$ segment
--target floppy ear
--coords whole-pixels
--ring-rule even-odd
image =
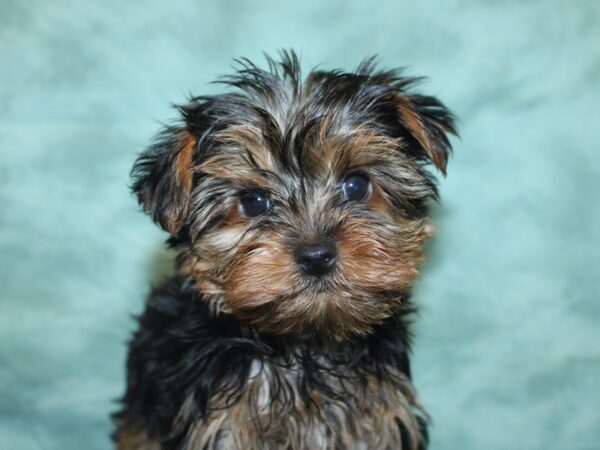
[[[451,147],[447,134],[449,133],[457,135],[454,115],[435,97],[400,93],[396,95],[394,100],[401,124],[406,130],[409,136],[409,147],[419,159],[424,159],[432,162],[439,171],[445,176],[447,162]]]
[[[157,135],[152,145],[139,155],[130,173],[133,181],[132,190],[137,196],[139,202],[156,223],[174,236],[186,220],[192,187],[192,164],[198,141],[198,137],[187,126],[177,126],[167,127]]]

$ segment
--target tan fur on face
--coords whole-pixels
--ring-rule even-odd
[[[398,301],[397,297],[385,295],[387,291],[402,291],[408,288],[418,273],[417,266],[422,258],[421,251],[422,243],[426,235],[423,221],[406,222],[393,233],[375,229],[365,220],[352,218],[347,220],[336,236],[338,244],[338,266],[330,280],[324,280],[322,288],[317,289],[307,284],[305,277],[296,266],[284,237],[276,232],[263,233],[258,239],[242,244],[233,259],[225,283],[225,301],[234,313],[257,326],[261,330],[285,334],[301,334],[314,331],[340,341],[352,334],[356,335],[365,334],[377,323],[388,317]]]
[[[274,170],[276,165],[273,158],[273,154],[268,150],[268,147],[261,135],[261,130],[255,127],[246,124],[246,125],[233,126],[217,134],[214,138],[221,142],[226,146],[232,146],[241,148],[246,150],[248,155],[256,166],[263,170]]]
[[[208,157],[195,171],[210,177],[226,179],[230,179],[235,185],[256,188],[269,186],[269,181],[265,174],[275,174],[276,168],[272,153],[268,150],[264,141],[260,135],[260,130],[249,125],[232,127],[216,134],[214,138],[222,147],[222,151]]]
[[[397,230],[393,233],[382,233],[363,221],[356,219],[351,221],[344,227],[339,239],[340,269],[348,286],[349,292],[362,291],[377,294],[384,290],[400,291],[409,287],[418,274],[418,264],[422,262],[422,242],[426,238],[423,221],[407,221],[401,225],[396,226]]]
[[[197,287],[205,296],[207,301],[212,302],[219,312],[231,312],[229,306],[221,300],[225,293],[224,278],[231,260],[237,249],[237,245],[242,239],[246,228],[246,224],[242,220],[237,213],[237,202],[234,206],[230,207],[230,214],[226,219],[228,224],[208,233],[180,255],[180,272],[184,275],[191,276]]]
[[[234,312],[266,331],[297,332],[303,328],[306,323],[312,322],[322,314],[323,305],[299,295],[303,288],[302,281],[291,257],[291,249],[286,249],[285,238],[276,232],[268,232],[261,235],[255,240],[242,244],[238,250],[227,275],[225,300]],[[290,317],[299,322],[295,324],[291,323]]]
[[[378,134],[366,127],[355,129],[341,135],[332,130],[333,124],[325,122],[322,127],[319,146],[314,149],[317,159],[321,160],[328,171],[326,175],[333,175],[339,179],[343,178],[346,171],[352,168],[364,166],[374,162],[389,159],[396,160],[400,156],[399,149],[402,143],[396,139],[385,137]]]

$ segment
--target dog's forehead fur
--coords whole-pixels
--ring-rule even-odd
[[[341,179],[350,169],[359,168],[374,180],[379,180],[382,198],[392,205],[411,208],[410,203],[436,196],[436,189],[432,177],[422,168],[420,155],[411,153],[410,136],[399,124],[397,94],[415,82],[415,78],[400,77],[396,71],[375,72],[372,59],[364,61],[354,73],[312,71],[302,82],[299,64],[294,55],[284,55],[280,64],[269,60],[270,70],[262,70],[248,61],[242,61],[242,67],[235,75],[222,79],[226,84],[238,88],[240,92],[213,96],[197,97],[182,109],[189,130],[202,130],[195,155],[196,164],[193,169],[198,181],[194,190],[196,225],[207,215],[200,211],[206,200],[212,201],[248,189],[263,189],[293,209],[309,208],[315,212],[328,208],[328,203],[336,200]]]
[[[239,93],[194,98],[192,103],[182,108],[190,129],[204,129],[207,121],[211,121],[210,130],[199,143],[204,147],[199,156],[205,158],[229,145],[230,149],[245,150],[249,161],[257,165],[259,169],[305,176],[318,175],[312,172],[319,170],[317,162],[328,159],[329,164],[335,152],[323,145],[326,139],[350,142],[363,134],[365,139],[384,136],[392,140],[401,138],[398,128],[398,114],[394,94],[416,80],[411,78],[399,78],[395,72],[381,72],[373,75],[372,61],[368,60],[361,64],[355,73],[327,72],[313,71],[303,83],[298,62],[294,56],[284,55],[282,62],[277,64],[270,60],[270,71],[260,69],[248,61],[243,61],[243,66],[235,75],[224,78],[222,82],[240,89]]]

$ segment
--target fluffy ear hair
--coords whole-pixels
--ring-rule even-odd
[[[451,150],[451,145],[448,138],[447,133],[458,135],[453,114],[435,97],[400,93],[395,96],[394,100],[401,124],[406,130],[409,136],[409,146],[418,158],[432,162],[439,171],[445,176],[448,157]]]
[[[156,137],[152,145],[140,154],[133,167],[131,173],[133,182],[132,190],[137,196],[139,202],[147,213],[165,230],[175,236],[185,221],[187,215],[192,187],[192,165],[198,142],[198,136],[187,127],[183,126],[168,126]]]

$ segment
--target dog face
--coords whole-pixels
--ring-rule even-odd
[[[424,167],[430,162],[444,174],[450,145],[446,133],[455,133],[453,116],[437,99],[408,92],[417,79],[402,77],[395,71],[376,71],[371,59],[362,63],[354,73],[314,71],[303,81],[295,54],[283,53],[280,63],[269,59],[269,70],[262,70],[245,59],[236,73],[222,81],[238,89],[236,93],[192,98],[189,104],[179,107],[183,121],[162,131],[153,145],[138,158],[133,169],[133,189],[146,211],[172,236],[171,242],[180,249],[179,268],[218,312],[233,314],[263,332],[294,335],[319,335],[339,341],[353,335],[363,335],[397,309],[415,277],[422,258],[422,245],[427,235],[427,203],[437,195],[434,179]]]

